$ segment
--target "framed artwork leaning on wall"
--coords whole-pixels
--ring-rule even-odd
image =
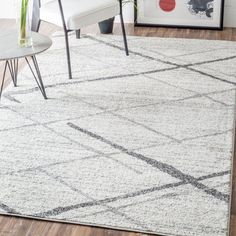
[[[160,26],[171,27],[194,28],[217,29],[223,29],[224,1],[225,0],[135,0],[136,7],[135,8],[135,26]]]

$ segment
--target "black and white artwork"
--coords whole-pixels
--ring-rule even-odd
[[[151,25],[174,26],[186,27],[211,28],[217,28],[219,29],[223,27],[223,12],[224,0],[136,0],[137,7],[136,12],[136,25]]]
[[[211,19],[213,18],[214,6],[214,0],[189,0],[187,3],[188,8],[191,13],[192,14],[196,15],[200,17],[206,17]]]

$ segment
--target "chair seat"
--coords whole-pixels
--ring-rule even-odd
[[[77,30],[81,28],[107,19],[115,16],[120,13],[119,0],[62,0],[62,4],[63,8],[66,25],[68,30]],[[40,14],[40,19],[57,25],[62,26],[62,21],[59,8],[58,0],[53,0],[41,5]]]

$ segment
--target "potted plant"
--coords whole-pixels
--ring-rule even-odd
[[[113,32],[113,29],[115,17],[111,17],[113,18],[110,18],[101,22],[99,22],[100,33],[101,32],[103,34],[109,34]],[[122,1],[122,4],[123,6],[130,2],[134,3],[135,8],[136,6],[133,0],[119,0],[117,1]]]

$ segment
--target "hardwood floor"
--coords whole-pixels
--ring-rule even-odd
[[[144,236],[145,234],[128,232],[94,227],[89,227],[77,225],[51,222],[6,216],[0,216],[0,236]],[[200,30],[180,29],[141,27],[135,27],[135,29],[131,23],[126,26],[128,36],[129,35],[153,37],[168,37],[189,38],[193,38],[215,40],[227,40],[236,41],[236,28],[227,28],[222,31]],[[231,220],[231,232],[230,236],[236,236],[236,176],[234,173],[233,180],[233,190]],[[58,29],[57,27],[47,24],[42,24],[40,32],[49,35]],[[1,19],[0,22],[0,31],[14,26],[14,21]],[[82,33],[99,33],[97,26],[92,26],[82,30]],[[121,34],[121,30],[119,24],[116,24],[114,28],[114,34]],[[0,62],[0,76],[2,75],[3,69],[3,62]],[[10,83],[10,78],[8,74],[6,86]],[[234,172],[236,172],[236,162],[234,162]],[[21,69],[24,65],[23,63],[20,66]],[[235,150],[234,156],[236,156],[236,152]],[[0,81],[1,83],[1,76]]]

